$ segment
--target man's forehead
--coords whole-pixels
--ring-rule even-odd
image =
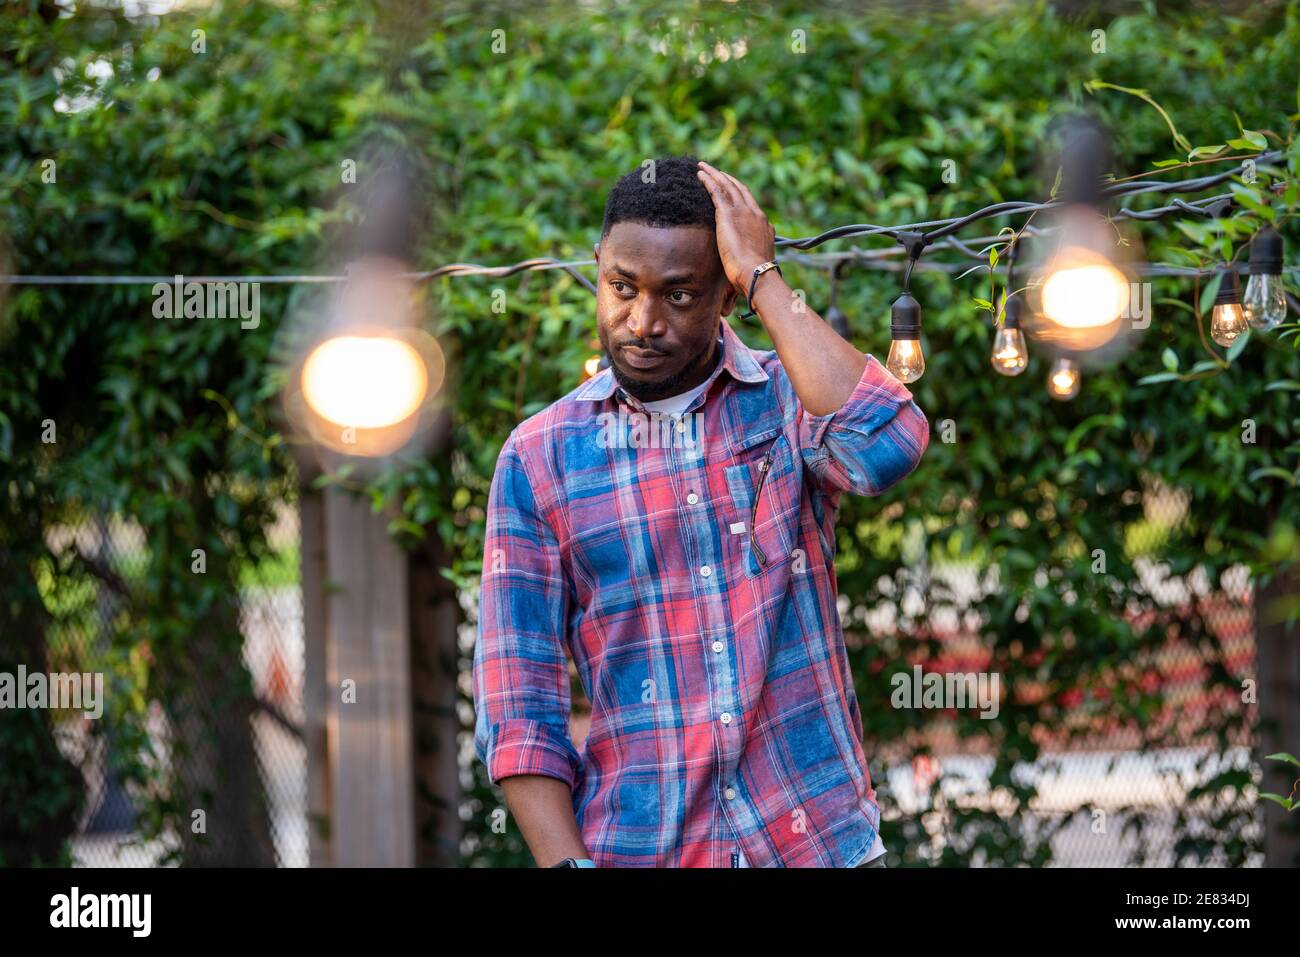
[[[689,274],[698,279],[709,278],[715,271],[717,255],[714,231],[705,227],[684,226],[674,227],[654,227],[638,223],[621,222],[613,226],[600,244],[602,266],[611,271],[638,278],[652,278],[670,276],[677,278]]]

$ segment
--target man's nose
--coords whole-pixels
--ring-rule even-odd
[[[666,325],[663,320],[661,310],[658,309],[653,300],[647,297],[638,299],[633,305],[627,321],[629,332],[634,336],[640,339],[649,339],[663,335],[666,330]]]

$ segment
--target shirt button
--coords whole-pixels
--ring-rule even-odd
[[[685,432],[687,427],[684,418],[678,417],[676,424],[676,430],[679,432]]]
[[[732,716],[730,712],[724,712],[720,715],[720,719],[723,724],[726,725],[730,724],[732,720]]]
[[[712,569],[709,565],[705,565],[700,568],[700,575],[705,578],[710,577],[712,573]]]
[[[714,641],[711,646],[713,651],[716,653],[721,653],[724,649],[724,644],[720,641]]]
[[[692,492],[687,495],[686,500],[689,505],[694,505],[698,503],[699,499],[698,494]]]
[[[727,800],[734,800],[736,796],[736,792],[734,788],[729,787],[724,791],[724,795]]]

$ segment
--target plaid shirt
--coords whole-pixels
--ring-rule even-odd
[[[806,414],[775,352],[746,348],[724,319],[722,356],[708,386],[680,419],[643,427],[644,406],[622,392],[608,369],[517,427],[502,449],[489,496],[478,640],[474,658],[475,747],[493,782],[519,774],[554,776],[570,785],[580,830],[597,866],[733,866],[739,849],[751,866],[856,866],[872,847],[880,817],[862,746],[862,725],[837,610],[833,525],[842,493],[876,495],[911,473],[928,444],[929,425],[908,391],[873,356],[845,406],[830,415]],[[590,732],[579,754],[569,737],[570,689],[566,648],[592,705]]]

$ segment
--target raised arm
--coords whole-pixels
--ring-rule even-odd
[[[804,408],[815,417],[839,410],[860,382],[866,363],[865,356],[839,335],[817,313],[796,297],[779,272],[770,269],[759,277],[750,307],[756,310]],[[775,230],[747,188],[733,177],[701,161],[700,178],[714,201],[719,254],[729,282],[747,297],[754,267],[774,259]]]

